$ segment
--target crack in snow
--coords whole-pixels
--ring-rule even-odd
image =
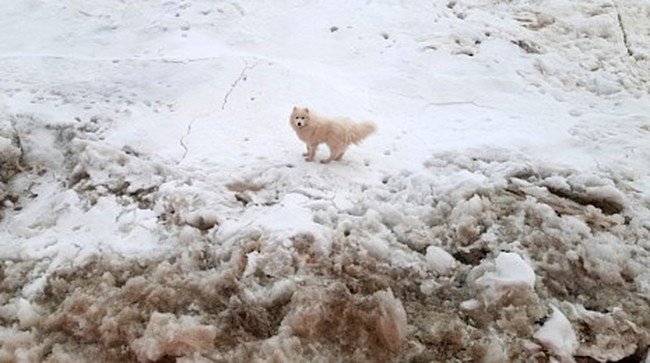
[[[501,110],[500,108],[492,106],[481,104],[476,101],[482,97],[476,97],[475,99],[467,100],[457,100],[438,102],[434,102],[422,96],[418,95],[411,95],[400,93],[392,93],[398,96],[411,100],[418,99],[424,102],[425,104],[422,108],[427,109],[433,106],[444,106],[467,105],[471,105],[480,108],[497,110]],[[525,89],[519,93],[523,93]]]
[[[226,94],[224,95],[223,102],[221,106],[221,110],[225,110],[226,105],[229,97],[236,87],[241,81],[246,79],[247,75],[246,72],[254,68],[258,63],[250,64],[244,60],[244,66],[241,71],[238,77],[234,80]],[[196,117],[191,120],[188,124],[185,134],[181,137],[179,141],[180,145],[183,149],[183,154],[180,159],[177,163],[178,166],[185,160],[189,152],[188,144],[187,146],[186,141],[189,136],[190,136],[194,122],[198,119],[204,117],[209,114],[215,110],[211,110],[211,111],[201,116]]]
[[[34,58],[39,59],[70,60],[88,62],[150,62],[176,64],[183,64],[212,61],[224,58],[223,56],[212,56],[191,58],[189,57],[176,58],[166,57],[101,57],[79,56],[75,56],[56,54],[0,54],[0,60],[29,59]]]
[[[193,118],[188,124],[187,129],[185,135],[181,136],[179,142],[184,151],[182,156],[180,160],[178,161],[177,165],[178,165],[184,161],[189,151],[189,149],[185,141],[189,136],[191,132],[193,124],[198,118],[197,116],[197,118]]]
[[[478,108],[493,109],[498,109],[498,108],[490,106],[484,105],[479,104],[472,100],[468,101],[459,101],[437,102],[427,102],[426,106],[424,107],[427,108],[433,106],[443,106],[464,105],[472,105]]]
[[[246,80],[247,75],[246,74],[247,71],[253,69],[256,65],[257,64],[250,65],[245,60],[245,64],[238,77],[231,85],[231,86],[227,93],[225,94],[221,108],[223,110],[224,110],[227,103],[229,97],[236,87],[241,80]]]
[[[444,106],[467,105],[472,105],[478,108],[490,109],[499,110],[499,108],[491,106],[478,103],[476,101],[479,97],[475,99],[469,100],[448,101],[440,102],[434,102],[427,99],[421,96],[416,97],[425,102],[426,102],[425,109],[434,106]]]
[[[631,57],[635,56],[629,45],[628,40],[627,33],[624,26],[622,18],[617,2],[613,2],[616,10],[616,12],[618,23],[622,34],[623,42],[623,43],[627,51],[627,54]]]

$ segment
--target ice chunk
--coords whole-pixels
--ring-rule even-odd
[[[379,260],[385,260],[389,258],[391,253],[390,247],[386,241],[380,238],[374,237],[370,237],[372,238],[363,239],[359,242],[367,251],[370,256]]]
[[[569,321],[560,310],[551,305],[553,312],[551,318],[534,334],[534,338],[538,340],[541,344],[551,351],[563,362],[569,362],[574,361],[572,357],[579,345],[576,335]]]
[[[456,265],[456,261],[453,256],[443,249],[439,247],[435,246],[429,246],[426,250],[426,260],[430,268],[440,274],[446,274]]]
[[[579,252],[584,261],[584,266],[587,271],[592,274],[598,276],[598,278],[608,283],[622,283],[624,280],[621,274],[623,267],[631,255],[623,242],[614,235],[608,234],[601,234],[583,242]]]
[[[12,164],[17,163],[20,156],[21,152],[19,148],[14,146],[10,140],[4,137],[0,136],[0,158],[3,162]]]
[[[5,182],[14,175],[18,171],[21,154],[22,154],[20,149],[14,146],[10,140],[4,137],[0,136],[0,165],[2,165],[2,169],[0,169],[0,182]]]
[[[647,298],[650,298],[650,272],[646,272],[639,275],[635,278],[635,283],[637,287],[638,292],[642,295]]]
[[[519,254],[515,253],[504,252],[499,254],[495,261],[498,277],[504,284],[517,284],[522,283],[531,287],[534,288],[535,280],[535,274],[533,269],[523,260]]]
[[[479,308],[482,306],[480,302],[479,301],[475,299],[471,299],[463,302],[460,304],[461,309],[466,310],[474,310]]]
[[[523,260],[519,254],[508,252],[502,252],[495,260],[496,272],[488,272],[476,280],[477,285],[483,288],[482,296],[486,305],[492,304],[498,301],[505,295],[514,291],[523,290],[533,291],[536,277],[533,269]]]
[[[556,176],[551,176],[544,179],[543,184],[546,187],[567,192],[571,190],[571,187],[567,181],[566,178],[560,176],[554,175]]]
[[[34,333],[21,331],[18,331],[14,328],[7,328],[3,326],[0,326],[0,362],[34,362],[39,361],[37,353],[31,349],[35,344],[35,340]]]
[[[216,328],[212,326],[200,325],[194,317],[184,316],[178,319],[174,314],[154,312],[151,316],[143,335],[131,343],[131,347],[137,355],[139,361],[156,361],[167,355],[174,356],[186,355],[195,352],[206,352],[213,348],[214,342],[216,335]]]
[[[194,211],[189,213],[185,216],[185,220],[187,224],[196,228],[200,230],[208,230],[219,224],[219,219],[215,212],[208,210],[200,210],[198,211]]]
[[[247,260],[245,269],[243,273],[242,277],[247,277],[255,273],[256,270],[262,257],[258,251],[251,251],[253,252],[247,254],[246,256],[246,260]]]
[[[378,302],[380,316],[377,322],[379,335],[383,338],[384,342],[392,350],[397,350],[405,341],[407,329],[407,316],[403,306],[400,300],[395,298],[391,290],[376,292],[374,295]]]
[[[33,326],[37,324],[41,318],[41,316],[38,311],[36,307],[32,305],[29,301],[23,298],[20,298],[17,303],[17,315],[19,322],[21,328],[28,328]]]

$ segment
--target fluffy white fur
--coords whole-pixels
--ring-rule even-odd
[[[307,152],[303,154],[307,161],[313,161],[318,145],[324,142],[329,147],[330,155],[328,159],[321,160],[322,163],[327,163],[333,160],[340,160],[347,148],[351,144],[358,144],[369,135],[376,130],[376,125],[371,122],[362,122],[356,123],[348,119],[342,118],[330,118],[318,115],[311,111],[305,107],[294,107],[290,117],[290,123],[300,140],[306,143],[307,147]]]

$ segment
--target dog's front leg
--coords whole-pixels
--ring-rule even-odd
[[[312,145],[307,145],[308,149],[308,151],[305,160],[308,161],[313,161],[314,159],[314,158],[318,144],[310,144]]]

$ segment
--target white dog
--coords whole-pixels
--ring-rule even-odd
[[[371,122],[364,122],[356,123],[348,119],[340,118],[329,118],[318,115],[306,108],[294,107],[290,117],[290,123],[297,135],[307,146],[307,152],[303,154],[307,161],[313,161],[318,146],[321,142],[327,144],[330,150],[330,157],[320,162],[327,163],[333,160],[340,160],[347,148],[351,144],[358,144],[365,138],[376,130],[376,125]]]

